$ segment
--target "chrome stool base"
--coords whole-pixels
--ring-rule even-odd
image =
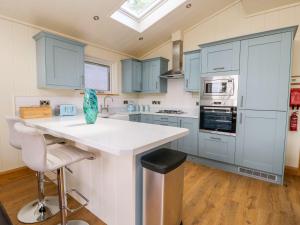
[[[44,221],[48,219],[56,214],[60,211],[58,197],[50,196],[49,197],[45,197],[44,204],[43,203],[44,209],[45,210],[40,210],[41,207],[38,200],[35,200],[29,203],[21,209],[18,213],[17,217],[19,221],[23,223],[30,224]]]
[[[90,225],[88,223],[82,220],[72,220],[68,221],[66,225]],[[57,224],[60,225],[62,224]]]

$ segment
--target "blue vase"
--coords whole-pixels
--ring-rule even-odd
[[[85,117],[86,123],[89,124],[93,124],[96,122],[98,113],[98,99],[96,93],[97,92],[93,89],[85,89],[84,100],[83,105],[83,109]]]

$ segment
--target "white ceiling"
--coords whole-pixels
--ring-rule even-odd
[[[170,39],[172,33],[178,30],[184,30],[225,7],[237,0],[187,0],[187,3],[192,3],[192,8],[187,9],[184,4],[182,5],[141,34],[125,26],[110,18],[111,14],[123,4],[126,0],[0,0],[0,14],[52,30],[113,49],[122,52],[139,57]],[[253,12],[266,7],[268,8],[297,1],[299,0],[242,0],[247,12]],[[91,18],[96,15],[100,16],[100,21],[95,21]],[[137,40],[141,36],[145,37],[143,41]]]
[[[139,57],[155,47],[170,39],[172,31],[183,30],[195,24],[204,18],[223,8],[236,0],[187,0],[192,3],[192,8],[188,9],[183,5],[179,7],[147,30],[141,34],[125,26],[110,18],[111,14],[121,6],[124,0],[20,0],[0,0],[0,14],[33,24],[39,26],[72,36],[129,54]],[[100,21],[95,21],[91,18],[96,15],[100,16]],[[144,37],[144,41],[137,41],[140,36]]]

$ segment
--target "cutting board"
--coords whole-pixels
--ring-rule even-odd
[[[52,108],[49,106],[32,106],[28,107],[20,107],[19,112],[20,112],[20,116],[22,119],[26,119],[43,118],[47,118],[52,117]]]

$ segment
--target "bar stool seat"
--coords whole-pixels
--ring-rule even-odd
[[[58,196],[44,196],[44,184],[45,180],[44,178],[44,174],[40,172],[37,173],[38,193],[39,199],[34,200],[28,203],[23,207],[19,211],[17,216],[19,221],[23,223],[35,223],[45,221],[59,212],[59,205]],[[14,117],[6,117],[7,122],[9,130],[9,141],[10,145],[16,149],[21,150],[21,142],[22,138],[19,132],[15,131],[14,125],[17,123],[22,123],[21,119]],[[65,141],[64,139],[52,136],[47,134],[43,134],[45,141],[46,145],[52,145],[56,143],[64,143]]]
[[[21,134],[22,138],[21,147],[22,145],[22,158],[25,164],[31,169],[40,173],[44,173],[50,171],[57,170],[57,177],[59,198],[59,202],[61,217],[61,225],[89,225],[86,222],[81,220],[67,221],[68,212],[76,211],[88,204],[88,200],[81,194],[77,190],[71,189],[78,194],[82,198],[87,202],[80,207],[76,209],[69,209],[66,202],[66,193],[64,189],[64,177],[63,168],[69,165],[85,159],[93,159],[96,157],[90,152],[84,151],[73,146],[65,144],[64,145],[60,144],[46,145],[45,137],[36,129],[28,127],[21,123],[15,123],[15,129]]]
[[[90,153],[86,151],[81,150],[75,147],[66,145],[58,144],[54,144],[50,146],[47,146],[47,171],[53,171],[65,166],[69,165],[82,160],[84,159],[93,158],[93,154]]]

